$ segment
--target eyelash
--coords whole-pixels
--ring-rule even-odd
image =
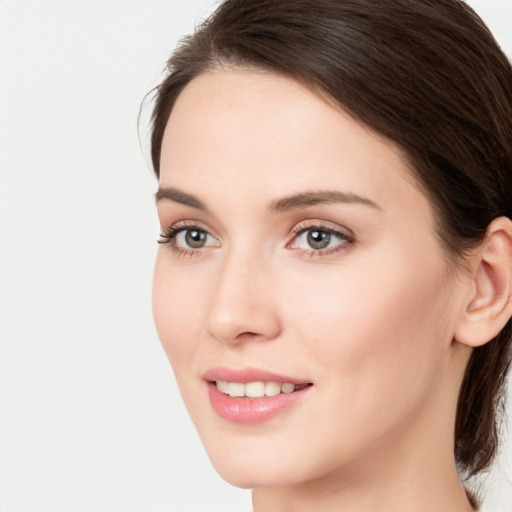
[[[355,238],[353,234],[329,227],[324,225],[320,222],[316,221],[305,221],[295,227],[292,231],[293,239],[285,246],[289,247],[303,234],[309,232],[317,231],[337,237],[341,241],[333,247],[321,249],[301,249],[297,248],[295,249],[302,254],[312,257],[324,257],[343,251],[349,250],[355,244]]]
[[[315,249],[305,249],[293,248],[297,251],[301,254],[313,257],[324,257],[342,251],[348,250],[354,245],[355,239],[353,235],[338,230],[324,225],[320,222],[306,221],[295,227],[292,231],[292,240],[286,244],[286,248],[292,248],[292,244],[296,241],[299,236],[311,231],[317,231],[331,235],[340,239],[340,243],[331,248]],[[192,257],[197,256],[201,248],[193,249],[185,249],[177,245],[176,240],[177,236],[182,232],[198,230],[204,233],[208,236],[213,236],[206,230],[196,224],[177,224],[160,233],[160,238],[157,242],[163,245],[168,245],[173,253],[179,256],[187,256]]]
[[[160,232],[160,239],[156,241],[159,244],[168,245],[173,253],[178,256],[191,257],[197,256],[198,249],[185,249],[177,245],[176,238],[180,233],[188,231],[193,231],[195,230],[203,232],[212,237],[207,231],[197,224],[184,224],[180,223],[171,227],[165,231]]]

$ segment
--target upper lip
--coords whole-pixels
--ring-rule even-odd
[[[262,369],[247,367],[239,369],[224,367],[214,367],[207,370],[203,376],[204,379],[211,382],[220,380],[224,381],[241,383],[256,382],[260,381],[267,382],[289,383],[297,385],[312,383],[305,379],[298,378],[285,375]]]

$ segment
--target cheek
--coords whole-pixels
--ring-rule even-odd
[[[196,350],[196,344],[203,326],[200,320],[201,314],[201,299],[205,296],[204,281],[188,277],[186,273],[180,272],[180,268],[169,264],[165,248],[160,248],[156,261],[153,280],[153,313],[157,331],[163,346],[174,370],[178,375],[183,365],[192,357]]]
[[[444,292],[447,277],[441,260],[432,260],[428,266],[394,253],[387,262],[383,259],[360,266],[341,267],[335,272],[318,271],[313,274],[302,274],[299,288],[290,290],[288,312],[295,338],[300,339],[305,349],[302,356],[316,363],[323,371],[319,381],[326,391],[343,397],[345,406],[353,406],[353,411],[380,411],[384,417],[389,413],[389,405],[405,408],[429,392],[444,364],[451,337],[448,293]],[[422,268],[430,268],[426,273]]]

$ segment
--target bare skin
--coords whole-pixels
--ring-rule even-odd
[[[477,253],[470,271],[456,272],[439,243],[430,202],[416,184],[405,159],[397,147],[290,79],[254,71],[220,70],[197,77],[184,89],[172,111],[163,142],[158,213],[164,238],[157,257],[154,281],[154,314],[158,332],[171,363],[186,404],[212,462],[223,478],[235,485],[253,489],[254,512],[351,511],[467,511],[472,510],[457,474],[453,456],[453,435],[457,394],[472,347],[491,338],[491,326],[471,340],[468,315],[485,306],[484,277],[476,281],[483,251]],[[264,422],[246,425],[223,419],[211,406],[204,374],[216,365],[236,369],[254,367],[291,376],[311,384],[303,399]],[[509,223],[495,229],[503,251],[512,236]],[[190,244],[192,234],[203,236],[201,244]],[[321,237],[327,245],[312,244]]]

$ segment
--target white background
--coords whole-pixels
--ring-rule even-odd
[[[170,369],[152,324],[150,301],[151,277],[157,234],[152,197],[157,185],[150,169],[145,131],[140,148],[137,131],[137,113],[143,97],[159,80],[163,65],[179,36],[192,31],[195,21],[209,12],[210,0],[83,0],[0,0],[0,511],[9,512],[250,511],[249,492],[232,488],[218,477],[210,465],[179,398]],[[475,0],[470,3],[482,14],[507,52],[512,55],[512,0]],[[488,482],[488,511],[505,511],[512,501],[511,470],[504,455]]]

